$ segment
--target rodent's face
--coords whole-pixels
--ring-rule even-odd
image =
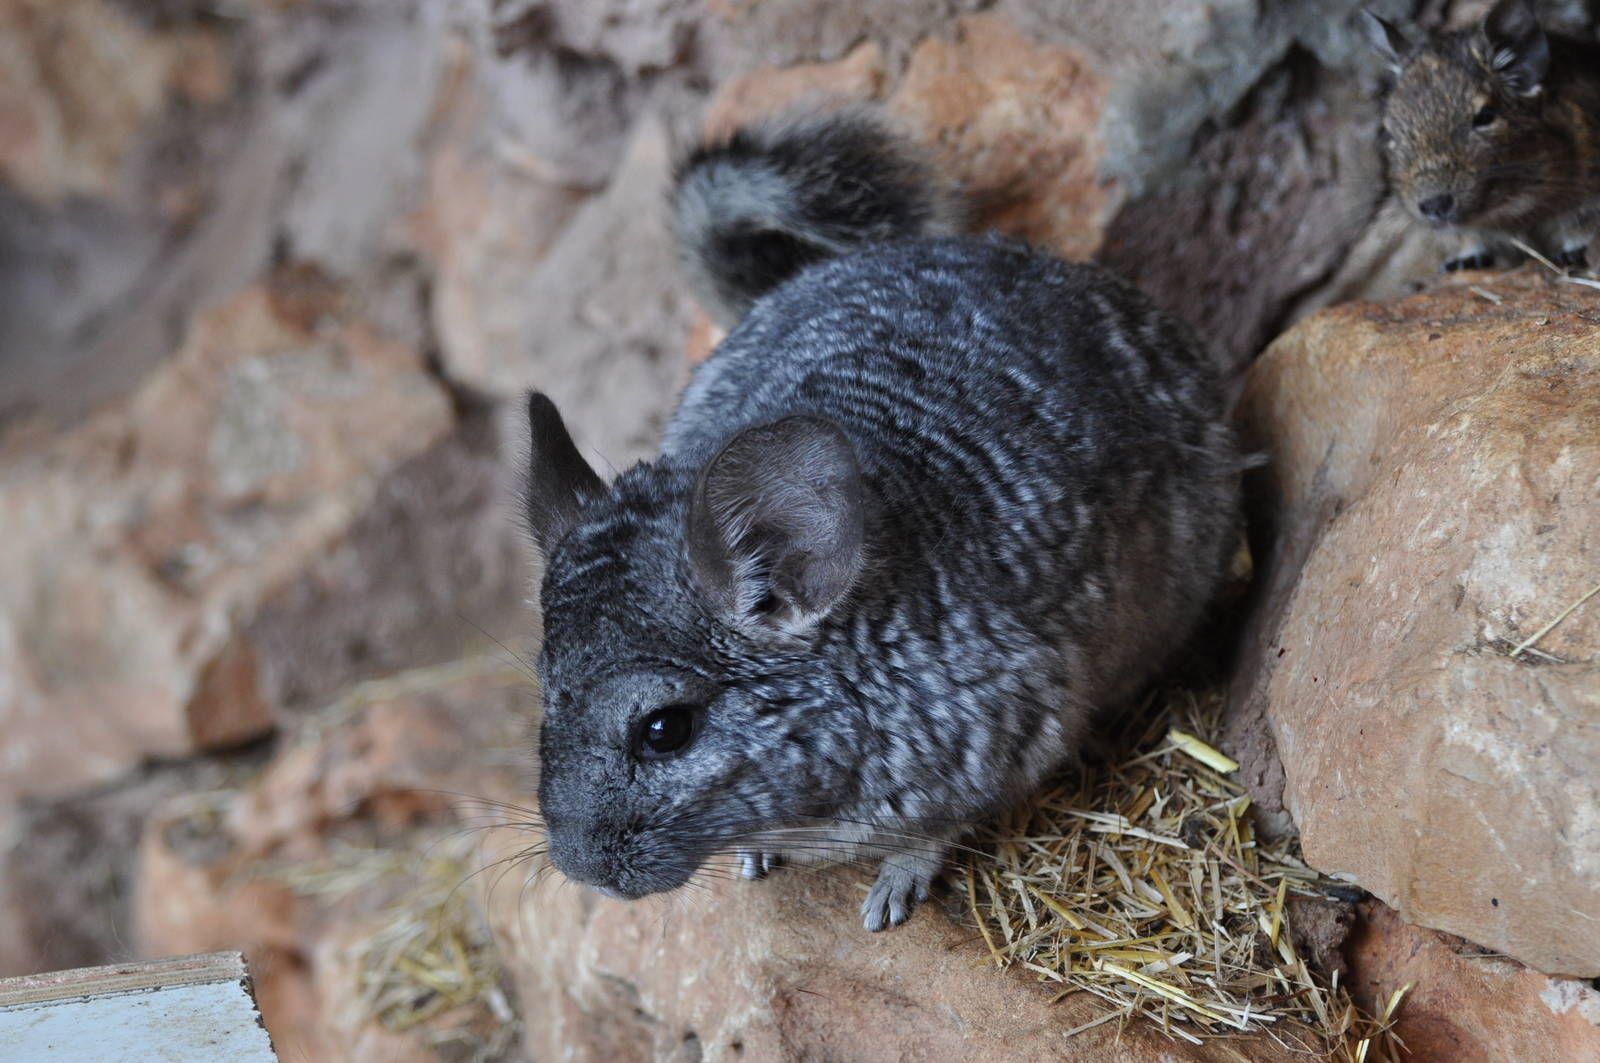
[[[1524,17],[1519,7],[1502,3],[1478,31],[1445,36],[1394,59],[1399,76],[1385,104],[1382,135],[1391,184],[1409,212],[1429,226],[1465,226],[1512,231],[1521,228],[1549,202],[1553,185],[1568,171],[1570,150],[1543,118],[1540,85],[1549,52],[1535,22],[1511,23],[1507,19]]]
[[[714,855],[734,852],[743,836],[803,814],[788,796],[809,792],[812,765],[795,757],[805,744],[804,731],[815,720],[762,686],[783,687],[781,676],[737,675],[711,660],[661,660],[638,651],[662,633],[643,623],[617,649],[608,665],[600,665],[601,654],[587,654],[577,674],[557,654],[545,653],[541,663],[547,700],[540,744],[540,807],[547,827],[551,860],[564,875],[617,897],[632,898],[679,888]],[[805,684],[790,684],[790,698],[805,700]],[[567,623],[558,610],[552,621]]]
[[[846,795],[854,756],[846,700],[838,697],[814,647],[816,624],[847,588],[829,583],[830,575],[853,579],[856,568],[811,571],[830,557],[824,544],[797,537],[820,533],[814,526],[764,524],[789,514],[761,511],[762,498],[729,498],[738,509],[721,510],[722,493],[765,485],[764,448],[785,441],[781,425],[752,431],[754,446],[735,441],[724,451],[734,484],[720,481],[718,459],[704,475],[643,464],[627,471],[609,488],[587,485],[581,511],[551,536],[543,585],[544,641],[538,666],[544,692],[539,797],[552,861],[565,875],[618,897],[638,897],[680,887],[713,856],[751,847],[760,831],[828,815]],[[804,506],[807,520],[833,519],[826,482],[796,493],[786,482],[780,503]],[[834,546],[860,544],[835,522],[822,530]],[[806,470],[827,474],[829,454],[812,451]],[[737,521],[739,535],[726,535],[721,515]],[[778,453],[785,468],[795,468],[793,453]],[[806,547],[803,558],[794,558],[796,540]],[[559,483],[552,495],[571,497]]]

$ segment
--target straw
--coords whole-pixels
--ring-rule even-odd
[[[327,859],[263,869],[265,876],[285,883],[297,893],[329,903],[369,891],[397,891],[397,895],[372,916],[373,933],[357,941],[358,1008],[391,1032],[402,1033],[428,1025],[425,1041],[463,1045],[478,1059],[504,1059],[520,1035],[520,1025],[502,987],[502,969],[490,931],[462,883],[471,873],[469,844],[458,844],[458,852],[428,855],[398,850],[334,844]]]
[[[1344,988],[1315,974],[1293,948],[1291,899],[1323,896],[1332,885],[1301,861],[1294,842],[1259,839],[1247,814],[1249,796],[1231,776],[1240,766],[1216,748],[1224,698],[1216,691],[1203,695],[1177,691],[1160,696],[1115,739],[1116,754],[1048,787],[980,840],[992,858],[970,857],[960,871],[968,908],[994,961],[1033,972],[1059,998],[1085,990],[1110,1003],[1112,1011],[1067,1031],[1072,1035],[1109,1021],[1148,1018],[1174,1039],[1189,1041],[1261,1031],[1289,1047],[1346,1063],[1398,1062],[1400,1045],[1389,1029],[1403,993],[1395,995],[1378,1019],[1362,1015]]]

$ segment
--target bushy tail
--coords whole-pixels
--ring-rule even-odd
[[[697,288],[720,323],[731,327],[757,298],[806,265],[876,242],[956,230],[962,220],[958,197],[910,144],[862,109],[824,115],[789,119],[741,128],[722,141],[698,148],[677,168],[673,204],[677,240]]]

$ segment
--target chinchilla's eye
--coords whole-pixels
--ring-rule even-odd
[[[680,752],[690,744],[697,731],[698,712],[696,706],[685,704],[674,704],[661,708],[645,718],[639,730],[635,746],[639,755],[648,758],[660,758]]]
[[[1494,124],[1499,119],[1499,112],[1491,106],[1485,106],[1475,113],[1472,119],[1472,124],[1475,129],[1484,129]]]

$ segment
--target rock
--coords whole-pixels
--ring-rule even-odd
[[[1296,953],[1305,958],[1313,970],[1325,979],[1348,977],[1348,969],[1342,952],[1355,920],[1355,906],[1350,902],[1321,897],[1294,897],[1288,901],[1288,923],[1291,928]]]
[[[944,170],[959,180],[977,207],[976,225],[1018,235],[1073,260],[1090,257],[1098,247],[1106,224],[1120,197],[1100,180],[1104,150],[1099,128],[1109,84],[1082,51],[1068,46],[1042,46],[1026,38],[1004,17],[985,14],[962,17],[949,38],[933,36],[918,45],[888,107],[937,152]]]
[[[224,829],[223,818],[230,809],[231,791],[213,794],[209,805],[180,799],[158,804],[140,839],[132,903],[134,938],[143,954],[192,954],[225,947],[245,947],[253,956],[272,955],[276,964],[295,965],[299,938],[298,898],[286,882],[256,873],[235,838]],[[259,981],[269,983],[283,977],[282,970],[257,971]]]
[[[647,114],[686,114],[703,92],[702,49],[698,46],[699,5],[676,0],[510,0],[492,3],[481,1],[468,6],[474,51],[484,58],[479,78],[490,106],[488,129],[532,160],[543,175],[559,183],[590,191],[604,188],[617,170],[638,123]]]
[[[356,275],[401,244],[398,220],[414,200],[423,175],[419,146],[439,117],[451,39],[447,12],[441,5],[412,0],[392,0],[388,3],[318,5],[280,17],[285,25],[261,42],[263,75],[284,88],[273,103],[283,145],[282,201],[273,214],[273,238],[292,257],[318,260],[340,275]]]
[[[1231,1038],[1196,1046],[1166,1039],[1153,1025],[1106,1023],[1067,1039],[1062,1034],[1100,1014],[1098,1002],[1079,993],[1052,1005],[1050,992],[1019,971],[995,971],[971,931],[950,920],[936,904],[923,905],[908,924],[877,936],[863,932],[856,914],[865,882],[848,869],[786,869],[757,884],[708,878],[703,888],[652,901],[618,902],[548,879],[526,890],[501,888],[484,899],[522,1008],[531,1058],[633,1060],[749,1060],[836,1059],[898,1061],[968,1059],[1093,1060],[1099,1063],[1286,1061],[1300,1057],[1263,1036]],[[498,844],[518,845],[515,835]]]
[[[34,417],[62,427],[132,390],[153,367],[179,347],[193,313],[231,297],[279,261],[313,259],[354,281],[400,248],[398,215],[413,202],[422,171],[419,147],[433,115],[448,34],[441,5],[402,0],[380,4],[325,2],[246,4],[222,18],[206,4],[20,0],[0,10],[0,154],[35,177],[0,177],[0,322],[0,425]],[[12,130],[37,128],[67,155],[9,144]],[[19,71],[15,100],[5,95],[12,69]]]
[[[1302,53],[1267,72],[1234,111],[1229,122],[1198,135],[1189,160],[1175,176],[1122,208],[1109,223],[1098,260],[1138,284],[1157,304],[1187,321],[1244,365],[1293,318],[1302,314],[1346,257],[1347,247],[1372,218],[1381,188],[1380,162],[1372,147],[1378,120],[1376,99],[1358,80],[1330,71]],[[1427,262],[1425,272],[1432,273],[1438,262]]]
[[[1600,990],[1580,980],[1549,978],[1503,958],[1485,954],[1458,939],[1403,923],[1392,910],[1368,901],[1347,951],[1352,970],[1347,983],[1364,1008],[1376,1014],[1395,991],[1410,985],[1398,1009],[1395,1030],[1408,1049],[1408,1063],[1540,1063],[1600,1059]]]
[[[1265,576],[1233,691],[1234,710],[1268,720],[1284,768],[1283,800],[1301,830],[1305,856],[1314,868],[1359,882],[1410,921],[1454,932],[1548,973],[1592,977],[1600,972],[1600,925],[1584,914],[1600,910],[1600,672],[1600,607],[1580,606],[1520,655],[1513,652],[1593,588],[1600,529],[1594,518],[1600,469],[1600,296],[1526,271],[1473,278],[1394,303],[1349,305],[1318,313],[1275,342],[1252,369],[1239,411],[1247,442],[1271,458],[1253,493],[1273,542],[1255,551]]]
[[[1036,0],[1011,0],[998,6],[1029,39],[1050,43],[1070,41],[1099,59],[1113,81],[1105,118],[1106,176],[1118,182],[1130,197],[1142,196],[1177,176],[1206,127],[1233,125],[1233,110],[1272,70],[1298,51],[1331,70],[1376,72],[1379,65],[1355,17],[1362,5],[1356,0],[1291,0],[1266,6],[1249,0],[1223,0],[1176,10],[1158,0],[1091,0],[1068,7]],[[1399,4],[1371,4],[1380,13],[1405,18]]]
[[[228,22],[148,26],[135,6],[97,0],[17,0],[0,6],[0,358],[0,431],[13,417],[83,413],[98,400],[127,387],[157,357],[170,352],[176,341],[156,352],[126,350],[126,339],[95,356],[89,337],[126,315],[149,314],[168,328],[187,319],[187,308],[220,294],[210,283],[228,278],[219,261],[199,278],[182,268],[170,245],[195,227],[216,192],[215,145],[226,140],[212,126],[237,88]],[[152,296],[168,277],[184,310],[173,316]]]
[[[141,132],[161,110],[167,93],[184,74],[184,50],[169,36],[150,32],[118,5],[97,0],[13,0],[0,8],[0,179],[38,200],[58,202],[72,196],[106,196],[117,190],[121,169]]]
[[[439,137],[432,148],[424,197],[410,219],[411,240],[434,274],[430,313],[447,368],[455,380],[481,390],[510,393],[511,385],[500,386],[500,378],[530,371],[546,341],[530,327],[529,288],[551,246],[589,195],[544,173],[538,158],[508,146],[516,142],[491,139],[485,127],[487,102],[477,79],[478,65],[469,54],[457,51],[440,102]]]
[[[804,63],[787,67],[756,70],[733,78],[721,86],[707,107],[703,122],[703,136],[711,142],[726,136],[744,124],[792,110],[820,110],[839,105],[880,100],[887,86],[888,72],[882,48],[874,41],[863,42],[839,61],[819,63]]]
[[[538,44],[584,56],[603,57],[630,77],[665,69],[684,61],[700,15],[699,5],[688,0],[503,0],[495,5],[494,14],[503,31],[515,31],[521,45]]]
[[[700,26],[699,51],[712,82],[718,84],[760,68],[780,68],[839,61],[867,41],[879,46],[890,69],[900,70],[913,49],[923,40],[946,31],[956,18],[992,4],[979,0],[794,0],[752,4],[736,0],[713,0]]]
[[[563,410],[578,439],[596,458],[597,468],[622,467],[652,453],[661,427],[684,379],[683,349],[689,328],[689,306],[666,224],[664,191],[670,182],[671,150],[661,123],[643,120],[613,181],[604,193],[583,204],[542,258],[534,250],[518,251],[513,257],[538,264],[524,272],[506,273],[492,243],[478,243],[449,254],[462,272],[447,271],[439,307],[444,369],[453,380],[494,396],[517,396],[533,386],[549,393]]]
[[[444,1045],[499,1048],[474,1058],[510,1058],[517,1025],[497,986],[404,1029],[385,1026],[374,1015],[377,997],[393,1002],[371,979],[409,924],[425,935],[444,926],[472,947],[477,970],[494,966],[487,931],[459,885],[481,866],[477,826],[517,817],[504,803],[520,800],[528,761],[527,677],[492,660],[475,659],[437,668],[416,670],[357,687],[319,714],[307,716],[255,778],[207,793],[181,796],[158,804],[141,833],[132,899],[132,943],[144,955],[241,948],[250,959],[263,1016],[283,1059],[345,1059],[353,1063],[448,1059]]]
[[[303,860],[325,843],[327,827],[354,816],[392,835],[417,822],[449,813],[457,805],[455,799],[490,799],[494,784],[512,788],[530,765],[521,759],[531,749],[525,716],[518,711],[529,679],[515,665],[491,657],[412,671],[357,687],[319,716],[291,743],[284,748],[226,813],[227,836],[252,860],[269,855]]]
[[[290,710],[311,709],[335,698],[351,681],[453,659],[475,648],[501,652],[494,642],[523,648],[533,627],[526,604],[532,571],[522,531],[508,513],[510,492],[501,458],[510,446],[501,436],[501,410],[461,399],[458,425],[437,444],[398,465],[381,483],[372,499],[333,548],[311,560],[291,582],[263,603],[242,636],[260,657],[259,686],[271,704]]]
[[[129,897],[136,879],[139,841],[154,807],[185,794],[204,793],[234,785],[255,759],[244,755],[144,768],[111,786],[57,801],[26,803],[0,825],[0,977],[98,964],[127,957],[131,934]]]
[[[393,468],[445,436],[454,421],[449,398],[427,372],[421,352],[392,342],[356,316],[335,312],[300,321],[263,285],[252,288],[197,320],[184,347],[134,394],[73,430],[24,448],[23,438],[0,450],[0,522],[9,536],[0,566],[0,723],[7,736],[0,782],[0,807],[22,795],[59,795],[112,778],[147,757],[171,757],[239,744],[273,727],[273,707],[261,691],[259,653],[241,632],[264,603],[339,542]]]

